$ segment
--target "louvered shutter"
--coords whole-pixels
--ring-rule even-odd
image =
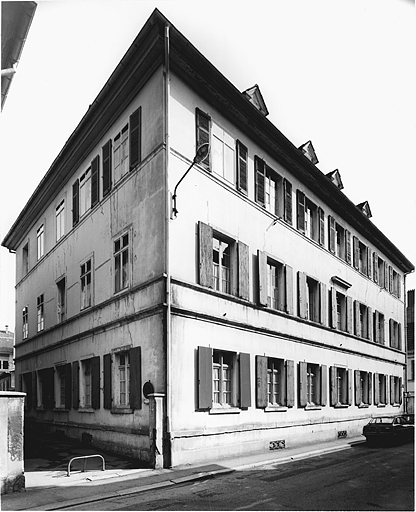
[[[325,227],[324,212],[322,208],[318,206],[319,231],[319,242],[321,246],[325,246]]]
[[[78,179],[73,183],[72,190],[72,214],[73,226],[74,226],[78,223],[79,219],[79,183]]]
[[[240,408],[246,408],[251,407],[251,392],[250,361],[250,354],[246,353],[239,353],[239,366],[240,374],[239,372],[240,382]]]
[[[78,409],[79,407],[79,361],[74,361],[72,364],[72,405],[74,409]]]
[[[373,278],[374,282],[378,284],[379,282],[378,260],[378,255],[374,250],[373,255]]]
[[[388,290],[391,294],[393,290],[393,269],[389,264],[389,279]]]
[[[379,375],[378,373],[374,373],[374,405],[378,405],[380,402],[380,386]]]
[[[346,262],[349,264],[351,264],[351,233],[347,230],[345,230],[345,236],[346,256]]]
[[[348,372],[348,405],[352,405],[353,401],[353,390],[354,384],[353,377],[353,373],[351,369],[349,369]]]
[[[334,254],[335,254],[336,244],[336,235],[335,224],[335,220],[332,216],[328,216],[328,225],[329,245],[329,250]]]
[[[397,296],[400,300],[401,296],[401,276],[399,273],[397,276]]]
[[[359,241],[357,237],[353,236],[353,264],[354,268],[358,270],[359,268]]]
[[[320,315],[319,313],[320,323],[323,325],[327,325],[327,288],[326,284],[322,283],[319,283],[320,295]]]
[[[359,370],[355,370],[355,405],[358,406],[360,405],[361,401],[361,373]]]
[[[268,299],[267,276],[267,256],[265,252],[258,250],[257,255],[258,261],[259,283],[259,304],[263,306],[268,306]]]
[[[285,265],[285,279],[286,301],[286,313],[293,315],[294,313],[294,308],[293,285],[293,269],[290,265]]]
[[[284,190],[284,220],[291,225],[292,225],[292,185],[286,178],[283,180]]]
[[[379,312],[376,310],[375,309],[374,316],[374,327],[375,337],[374,342],[379,343],[381,342],[381,338],[379,320]]]
[[[213,288],[213,232],[212,227],[201,222],[199,222],[199,273],[200,285]]]
[[[389,288],[389,266],[386,261],[385,263],[384,261],[384,289],[388,290]]]
[[[100,356],[95,357],[91,358],[91,404],[93,409],[100,409]]]
[[[98,155],[91,161],[91,207],[98,203],[99,199],[99,157]]]
[[[368,337],[369,341],[373,341],[373,315],[372,308],[368,307],[367,309],[368,321],[367,323],[368,327]]]
[[[199,346],[198,349],[198,409],[210,409],[212,406],[212,389],[213,385],[212,378],[212,364],[213,352],[212,348]]]
[[[346,298],[347,312],[346,310],[347,318],[347,331],[349,334],[353,334],[353,302],[352,297],[348,296]]]
[[[330,368],[330,404],[331,406],[335,406],[338,402],[337,381],[337,371],[336,367],[332,366]]]
[[[286,407],[294,407],[295,403],[295,392],[294,383],[295,377],[294,364],[294,360],[288,360],[285,362],[286,370]]]
[[[402,402],[402,377],[400,377],[399,380],[399,404],[403,403]]]
[[[112,143],[111,138],[102,148],[103,173],[103,196],[104,198],[111,189],[112,182],[112,175],[111,177],[112,169]]]
[[[395,402],[395,393],[394,380],[394,376],[390,376],[389,380],[390,382],[390,403],[393,405]]]
[[[369,372],[368,375],[368,405],[371,405],[372,403],[372,395],[373,391],[372,378],[372,372]]]
[[[238,287],[239,297],[246,300],[249,300],[249,246],[240,241],[239,240],[238,245]]]
[[[297,229],[304,233],[305,231],[305,196],[301,191],[297,190]]]
[[[372,275],[372,266],[371,268],[372,260],[372,252],[370,248],[371,247],[367,247],[367,275],[370,279]]]
[[[210,123],[211,121],[209,116],[198,109],[196,109],[196,151],[203,143],[210,143]],[[210,154],[204,161],[199,164],[207,170],[210,170]]]
[[[321,406],[325,406],[327,405],[328,383],[327,370],[327,366],[325,365],[321,365],[319,370],[320,376],[320,393],[319,402]]]
[[[355,316],[355,333],[353,333],[357,336],[361,336],[360,319],[360,303],[357,301],[354,302]]]
[[[103,362],[104,370],[103,374],[104,378],[103,388],[104,396],[104,409],[112,409],[112,367],[111,369],[112,362],[112,358],[111,354],[105,354],[103,357]]]
[[[263,408],[267,407],[268,403],[267,384],[267,372],[268,358],[264,356],[257,355],[256,358],[256,404],[257,408]]]
[[[299,301],[298,305],[299,309],[299,317],[303,319],[307,319],[307,306],[308,302],[307,291],[307,278],[305,273],[298,272],[298,295]]]
[[[336,289],[333,287],[331,287],[331,327],[335,329],[337,328],[337,306],[336,293]]]
[[[136,410],[141,409],[142,405],[142,388],[141,365],[141,346],[137,347],[134,347],[129,350],[130,378],[130,408]]]
[[[131,172],[141,161],[141,107],[140,107],[131,114],[129,122],[130,129],[129,144],[129,154],[130,164],[129,168]]]
[[[307,363],[302,361],[300,362],[299,363],[299,394],[300,406],[304,408],[307,404]]]
[[[265,205],[265,166],[264,161],[259,158],[260,157],[255,156],[255,201],[263,206]]]
[[[241,142],[237,140],[237,156],[236,154],[237,162],[237,187],[238,189],[247,193],[247,184],[248,172],[247,157],[248,153],[247,149]]]
[[[72,404],[72,367],[71,363],[69,363],[65,365],[65,409],[70,409]]]
[[[401,327],[401,323],[398,323],[397,329],[398,335],[398,349],[401,350],[402,350],[402,344]]]

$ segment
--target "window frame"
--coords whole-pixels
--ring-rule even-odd
[[[93,257],[91,256],[80,264],[80,309],[81,311],[90,307],[93,305]],[[89,284],[89,291],[87,294],[85,291],[85,287]],[[89,276],[89,283],[84,281],[88,281]],[[90,268],[88,269],[88,263]],[[89,304],[88,302],[89,297]]]
[[[24,306],[22,310],[22,339],[24,340],[28,339],[29,335],[29,330],[28,311],[28,306]]]
[[[37,261],[44,257],[45,253],[45,223],[42,223],[37,230],[36,234],[37,242]]]
[[[112,253],[113,277],[113,286],[114,294],[117,294],[129,289],[131,285],[132,270],[131,241],[131,229],[124,230],[120,235],[113,238],[112,245],[113,250]],[[126,269],[126,276],[123,276],[122,270]],[[127,261],[122,262],[126,254]],[[119,243],[119,249],[116,249],[116,244]],[[119,264],[119,273],[116,272]],[[125,239],[127,236],[127,244],[125,244]]]
[[[65,198],[63,198],[58,204],[55,209],[55,217],[56,223],[55,221],[56,231],[56,241],[58,242],[65,234]]]
[[[63,323],[66,319],[66,279],[65,275],[56,282],[57,290],[57,319],[58,323]],[[63,283],[63,288],[62,286]]]
[[[44,294],[41,294],[41,295],[37,297],[37,332],[41,332],[45,329],[44,298]]]
[[[327,366],[300,360],[298,367],[298,381],[299,403],[299,407],[306,409],[320,409],[327,405]]]
[[[372,403],[372,372],[368,372],[363,370],[355,370],[355,405],[361,408],[370,406]]]

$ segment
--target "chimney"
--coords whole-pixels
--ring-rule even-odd
[[[5,330],[7,335],[9,331],[8,330],[8,325],[5,325]]]

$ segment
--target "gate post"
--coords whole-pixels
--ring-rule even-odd
[[[149,395],[149,429],[150,451],[150,459],[153,469],[159,469],[164,467],[163,434],[163,430],[164,420],[163,415],[164,405],[163,401],[165,396],[163,393],[153,393]]]

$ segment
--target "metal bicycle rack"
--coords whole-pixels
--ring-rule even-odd
[[[96,455],[91,455],[74,457],[70,460],[68,464],[67,474],[68,478],[70,475],[70,469],[71,463],[75,460],[79,460],[83,459],[84,460],[84,464],[83,469],[82,468],[81,472],[85,472],[86,470],[87,459],[89,458],[98,457],[102,459],[102,471],[105,471],[105,462],[104,457],[98,454]]]

